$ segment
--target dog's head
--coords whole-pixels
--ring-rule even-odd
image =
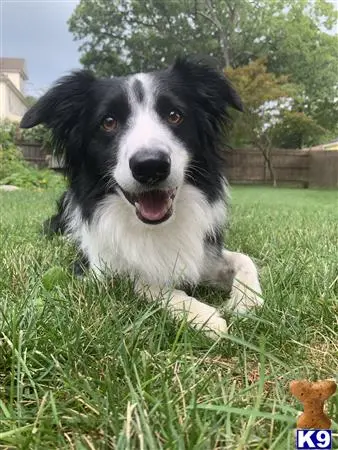
[[[24,116],[21,123],[21,128],[30,128],[42,123],[51,129],[56,147],[64,152],[66,166],[71,181],[84,172],[93,179],[105,181],[106,189],[114,191],[133,207],[139,219],[146,223],[156,224],[166,221],[173,213],[175,206],[175,197],[184,182],[208,184],[208,179],[219,172],[218,146],[228,105],[241,111],[241,102],[235,91],[224,76],[208,65],[188,59],[179,59],[168,69],[155,72],[108,79],[98,79],[86,71],[76,72],[62,79],[35,104]]]

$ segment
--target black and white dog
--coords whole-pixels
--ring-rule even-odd
[[[52,220],[52,225],[67,233],[75,240],[94,271],[128,275],[134,280],[136,289],[150,299],[158,300],[168,307],[175,317],[185,316],[197,328],[204,327],[209,334],[216,335],[227,331],[227,323],[215,308],[188,296],[181,288],[203,284],[217,285],[230,293],[229,308],[234,311],[245,312],[248,308],[261,305],[261,290],[255,265],[249,257],[223,248],[223,230],[227,214],[226,202],[227,184],[223,174],[222,149],[224,128],[228,120],[227,107],[242,110],[240,98],[225,77],[209,65],[189,59],[179,59],[167,70],[99,80],[87,71],[76,72],[62,79],[35,104],[22,118],[21,128],[30,128],[42,123],[52,130],[56,147],[64,152],[69,188],[59,203],[59,212]]]

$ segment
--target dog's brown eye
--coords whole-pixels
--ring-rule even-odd
[[[102,126],[105,131],[113,131],[117,129],[118,123],[116,119],[110,116],[107,116],[102,122]]]
[[[183,120],[183,117],[181,113],[175,110],[171,110],[167,118],[168,122],[171,124],[176,125],[180,124]]]

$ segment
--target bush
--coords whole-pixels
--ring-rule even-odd
[[[52,137],[51,133],[49,129],[42,125],[37,125],[36,127],[29,129],[22,129],[19,127],[19,123],[7,120],[3,120],[0,124],[0,142],[2,142],[2,133],[6,133],[9,134],[10,139],[13,143],[16,141],[21,141],[31,143],[39,143],[45,149],[51,152],[53,147],[52,144]]]
[[[21,167],[20,169],[3,178],[0,179],[0,185],[6,184],[13,185],[24,188],[50,189],[54,189],[65,186],[64,180],[62,176],[51,171],[47,169],[40,169],[29,167]]]
[[[280,122],[276,124],[272,132],[272,138],[276,146],[283,148],[302,148],[320,144],[324,139],[324,142],[328,135],[328,130],[327,130],[321,126],[311,117],[302,112],[292,111],[285,111],[282,115]]]
[[[39,125],[35,127],[30,129],[19,129],[17,137],[21,140],[25,142],[35,142],[40,143],[43,148],[47,150],[52,151],[52,138],[51,133],[49,129],[42,125]]]
[[[38,169],[30,165],[25,161],[21,152],[14,143],[17,131],[17,127],[9,122],[4,122],[0,124],[0,185],[7,184],[13,185],[24,188],[37,188],[41,189],[50,188],[56,188],[65,184],[62,176],[47,169]]]

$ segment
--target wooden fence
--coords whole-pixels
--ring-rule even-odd
[[[291,185],[305,187],[321,187],[338,188],[338,151],[328,150],[324,150],[320,148],[312,149],[295,150],[275,149],[272,151],[271,160],[276,173],[277,183],[280,185]],[[231,184],[271,184],[271,179],[267,164],[261,152],[253,149],[235,149],[226,151],[226,165],[227,177]]]
[[[304,187],[321,187],[338,188],[338,151],[330,150],[324,150],[320,147],[311,149],[297,150],[274,149],[272,153],[272,163],[276,173],[277,183],[280,185],[286,185]],[[227,179],[233,184],[271,184],[271,179],[267,164],[262,154],[258,150],[250,149],[235,149],[225,151]],[[47,167],[57,170],[62,169],[57,160],[46,153],[39,144],[18,143],[26,160],[40,167]]]
[[[309,172],[309,183],[311,187],[325,187],[338,188],[338,151],[332,150],[323,150],[319,149],[317,150],[313,150],[309,152],[310,157]]]
[[[261,184],[270,183],[272,182],[267,164],[261,152],[253,149],[236,149],[226,151],[226,171],[228,180],[232,183]],[[292,150],[276,149],[272,151],[271,159],[276,175],[277,183],[307,187],[309,180],[309,152],[306,150]]]
[[[43,168],[48,166],[46,159],[47,151],[41,148],[41,143],[34,143],[18,141],[17,140],[16,144],[21,150],[26,161],[40,168]]]

